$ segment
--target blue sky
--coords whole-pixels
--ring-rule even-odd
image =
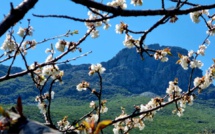
[[[14,28],[15,34],[18,30],[19,26],[23,27],[27,27],[27,19],[31,18],[31,25],[35,28],[34,35],[28,39],[36,39],[36,41],[40,41],[47,38],[66,33],[69,30],[78,30],[80,34],[66,38],[61,38],[70,41],[78,41],[85,33],[87,29],[83,23],[79,22],[75,22],[71,20],[51,18],[37,18],[32,16],[32,13],[45,15],[49,14],[66,15],[83,18],[87,18],[87,8],[80,5],[76,5],[68,0],[55,0],[53,1],[39,1],[36,5],[25,17],[21,22],[17,24]],[[66,58],[72,58],[89,51],[93,51],[93,53],[87,56],[82,58],[75,61],[69,62],[74,65],[86,63],[97,63],[111,59],[114,56],[122,49],[124,48],[123,43],[125,36],[124,34],[120,35],[115,33],[115,25],[120,23],[122,21],[128,24],[130,29],[135,31],[146,30],[156,22],[161,16],[155,17],[142,17],[138,18],[134,17],[125,18],[121,17],[110,20],[112,26],[107,30],[103,30],[102,27],[98,29],[100,33],[99,38],[95,39],[89,38],[80,46],[84,52],[81,53],[77,52],[69,54]],[[180,16],[178,21],[174,24],[170,23],[161,26],[148,35],[145,41],[146,45],[157,43],[161,45],[178,46],[185,48],[189,50],[197,50],[199,45],[201,44],[206,37],[206,32],[207,28],[203,22],[203,19],[199,24],[194,24],[191,20],[189,15]],[[37,46],[35,50],[28,52],[27,57],[29,64],[33,63],[35,61],[42,62],[46,60],[47,54],[45,54],[45,49],[50,47],[51,42],[54,46],[58,39],[56,39]],[[206,56],[198,58],[204,62],[203,71],[204,71],[213,63],[211,58],[215,58],[214,49],[215,51],[215,36],[210,37],[211,44],[206,51]],[[137,9],[147,9],[151,8],[155,9],[160,7],[160,1],[150,0],[144,0],[143,6]],[[4,13],[6,16],[10,9],[9,0],[4,0],[6,1],[1,1],[0,8],[0,18],[2,21]],[[14,65],[18,66],[23,67],[23,63],[21,59],[18,58]],[[14,6],[18,5],[22,0],[13,0]],[[4,34],[0,39],[0,43],[2,44],[5,38]],[[214,0],[207,0],[207,2],[201,2],[207,4],[212,3]],[[130,5],[130,1],[126,1],[130,9],[135,7]],[[175,5],[173,4],[167,3],[167,8]],[[104,3],[110,2],[108,0],[104,0]],[[140,36],[133,36],[137,39]],[[17,41],[22,38],[17,37]],[[4,53],[0,49],[0,54]],[[59,53],[55,53],[56,57]],[[210,11],[211,15],[214,12]],[[9,62],[5,63],[9,65]]]

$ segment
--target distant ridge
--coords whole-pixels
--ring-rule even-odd
[[[158,44],[154,44],[149,46],[149,48],[158,50],[159,49],[163,49],[167,47],[171,49],[173,56],[169,56],[169,60],[167,63],[155,60],[147,55],[144,55],[144,60],[141,60],[140,56],[136,52],[135,48],[131,49],[124,48],[115,56],[107,62],[102,62],[102,65],[107,69],[103,75],[102,73],[103,81],[103,89],[105,97],[109,98],[117,94],[129,95],[136,94],[140,94],[144,92],[151,92],[155,94],[161,95],[165,94],[169,81],[173,81],[177,77],[179,81],[179,85],[185,92],[188,87],[188,80],[191,70],[185,70],[179,65],[175,63],[178,59],[178,53],[187,54],[188,52],[187,50],[179,47],[165,46],[161,46]],[[78,92],[76,89],[76,85],[84,80],[90,82],[91,87],[98,90],[99,86],[98,81],[98,76],[88,76],[88,69],[91,64],[74,65],[66,64],[59,67],[66,72],[63,78],[64,84],[60,86],[56,84],[53,89],[56,93],[56,97],[65,97],[81,99],[95,99],[94,96],[87,91],[83,92]],[[16,99],[18,95],[21,95],[26,102],[33,102],[35,96],[39,94],[32,82],[29,82],[29,76],[25,76],[17,79],[15,79],[5,82],[0,83],[1,88],[0,93],[0,102],[5,103],[12,102]],[[196,68],[193,78],[202,76],[202,70]],[[6,68],[2,65],[0,65],[0,76]],[[208,98],[211,96],[207,94],[203,96]],[[210,90],[210,92],[214,92],[214,90]],[[20,69],[16,68],[15,70]]]

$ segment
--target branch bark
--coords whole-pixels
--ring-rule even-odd
[[[80,4],[87,7],[95,8],[99,10],[114,14],[114,15],[130,17],[133,16],[154,16],[167,15],[171,16],[172,15],[180,15],[189,14],[191,12],[197,11],[205,9],[210,9],[215,8],[215,4],[207,5],[203,5],[197,6],[187,9],[180,10],[176,8],[169,10],[157,9],[159,10],[124,10],[120,8],[111,7],[91,0],[70,0],[72,1],[76,3],[76,4]]]
[[[12,26],[22,19],[29,10],[34,7],[34,5],[39,1],[37,0],[24,0],[23,2],[19,4],[20,5],[15,8],[13,8],[13,4],[11,2],[11,8],[10,12],[4,19],[0,24],[0,37]]]

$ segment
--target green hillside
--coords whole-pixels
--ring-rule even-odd
[[[208,101],[200,100],[195,100],[193,106],[187,106],[183,116],[179,117],[176,115],[172,114],[172,110],[175,108],[174,105],[169,106],[157,112],[152,122],[148,121],[144,121],[146,126],[141,132],[137,129],[131,130],[131,134],[172,134],[185,134],[208,133],[215,133],[215,111],[214,113],[215,105],[215,99],[213,100],[206,100]],[[66,115],[69,116],[69,121],[71,122],[78,119],[84,115],[91,110],[89,107],[89,102],[79,100],[79,101],[73,99],[61,98],[57,98],[53,100],[51,109],[53,118],[55,123],[61,119]],[[108,99],[107,106],[109,109],[107,114],[102,114],[102,119],[113,119],[121,113],[120,107],[122,106],[126,109],[126,113],[129,114],[133,111],[133,106],[136,105],[148,103],[149,99],[142,96],[134,96],[126,97],[118,95],[112,98],[113,99]],[[25,105],[25,109],[24,111],[26,116],[31,119],[37,120],[41,122],[44,122],[42,113],[41,115],[35,103],[31,105]],[[112,133],[112,125],[104,130],[105,134],[109,134]]]

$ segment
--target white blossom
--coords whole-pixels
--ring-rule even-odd
[[[187,70],[188,69],[188,65],[190,61],[189,57],[184,55],[179,54],[179,58],[181,58],[176,62],[181,65],[184,70]]]
[[[167,54],[168,56],[168,54],[171,55],[170,49],[168,48],[166,48],[162,50],[157,50],[154,54],[155,61],[156,60],[161,60],[163,62],[167,62],[168,60]]]
[[[110,27],[112,26],[109,24],[105,24],[103,28],[105,30],[106,30]]]
[[[99,35],[99,31],[97,30],[93,30],[91,33],[91,37],[93,38],[97,38]]]
[[[122,21],[120,24],[116,24],[115,29],[116,33],[118,34],[122,34],[125,29],[127,28],[127,24],[124,24]]]
[[[192,57],[194,53],[193,49],[192,51],[191,49],[188,53],[188,57]]]
[[[131,36],[127,34],[126,33],[125,40],[123,42],[124,46],[128,47],[126,48],[130,48],[134,47],[134,39],[131,37],[133,36]]]
[[[55,46],[58,51],[63,52],[65,51],[65,47],[67,44],[68,43],[63,40],[59,40],[56,44]]]
[[[46,107],[47,105],[43,102],[38,102],[38,108],[40,109],[40,113],[46,114],[44,113],[48,112],[46,111]]]
[[[92,64],[90,67],[90,72],[88,73],[90,76],[94,74],[95,72],[99,72],[101,74],[105,72],[103,71],[107,70],[103,67],[102,66],[99,62],[98,64]]]
[[[46,58],[45,62],[49,62],[53,59],[53,55],[51,54]]]
[[[21,27],[20,27],[17,33],[20,37],[24,37],[25,33],[25,29]]]
[[[201,12],[197,11],[195,12],[191,12],[190,15],[191,20],[195,23],[199,23],[200,21],[199,16],[200,18]]]
[[[106,113],[108,110],[109,109],[105,106],[102,106],[100,112],[101,113]]]
[[[51,99],[54,99],[55,92],[53,91],[51,91]],[[45,92],[47,93],[44,93],[45,96],[49,96],[49,92]]]
[[[212,25],[214,26],[210,26],[212,27],[208,30],[206,32],[208,35],[213,36],[215,35],[215,25]]]
[[[181,108],[180,107],[177,113],[177,114],[179,117],[183,116],[183,111],[184,113],[185,109]]]
[[[68,120],[66,119],[69,117],[65,116],[62,120],[58,121],[57,124],[59,128],[61,131],[68,130],[68,129],[70,126],[70,124]],[[73,128],[74,128],[74,127],[73,126]]]
[[[197,54],[199,54],[203,56],[204,56],[206,48],[207,48],[206,45],[202,44],[204,45],[200,45],[199,47],[199,51],[198,49]]]
[[[76,88],[78,91],[87,90],[88,86],[89,88],[89,83],[84,81],[80,83],[76,86]]]
[[[194,87],[199,86],[202,81],[203,80],[199,77],[196,77],[194,80],[194,86],[196,86]]]
[[[201,68],[203,65],[204,64],[200,61],[198,60],[194,60],[190,62],[190,67],[193,68]]]
[[[93,100],[92,102],[91,100],[89,108],[90,107],[91,108],[95,108],[96,104]]]
[[[113,0],[112,2],[108,2],[107,5],[110,6],[115,7],[119,7],[123,9],[126,9],[127,7],[126,1],[124,0]]]
[[[96,123],[97,122],[99,117],[98,118],[98,114],[92,114],[84,120],[87,120],[85,121],[89,123],[89,124],[93,122]]]
[[[9,34],[8,35],[7,33],[6,38],[3,43],[1,47],[2,50],[7,51],[12,51],[16,49],[16,43],[15,42]]]
[[[113,134],[119,134],[119,128],[113,128]]]
[[[143,2],[142,0],[131,0],[131,4],[133,4],[135,6],[140,6],[144,3]]]

